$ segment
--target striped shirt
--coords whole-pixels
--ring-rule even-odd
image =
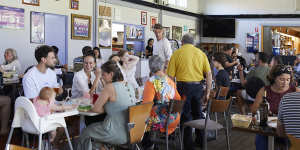
[[[281,101],[279,107],[278,119],[283,125],[285,129],[286,134],[292,135],[297,138],[300,138],[300,92],[292,92],[294,93],[289,93],[284,96]]]

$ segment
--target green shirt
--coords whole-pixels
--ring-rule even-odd
[[[267,66],[259,66],[257,67],[249,72],[249,73],[246,78],[246,80],[250,79],[252,77],[256,77],[260,78],[263,82],[264,80],[264,82],[266,86],[271,84],[269,82],[267,79],[267,75],[269,74],[270,68]]]

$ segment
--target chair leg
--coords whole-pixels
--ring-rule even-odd
[[[201,149],[207,150],[207,133],[205,128],[204,130],[204,131],[203,135],[204,133],[203,138],[203,148]]]
[[[14,129],[15,128],[11,128],[8,138],[6,144],[6,148],[4,149],[8,149],[8,147],[7,147],[9,144],[11,140]]]
[[[168,138],[168,130],[166,130],[166,149],[168,150],[169,146],[169,144],[168,141],[169,143]]]
[[[230,145],[229,134],[229,130],[228,127],[229,129],[228,125],[229,127],[228,119],[226,113],[224,113],[225,123],[226,129],[225,130],[226,140],[227,150],[230,150]]]
[[[65,133],[68,139],[68,143],[70,148],[70,150],[74,150],[73,149],[70,139],[68,131],[66,127],[64,127],[65,131]]]
[[[179,132],[178,130],[179,134],[179,138],[180,146],[180,150],[184,149],[183,148],[183,144],[181,143],[183,143],[183,139],[181,134],[181,130],[179,126]]]
[[[39,137],[38,150],[41,150],[42,144],[42,134],[40,132]]]

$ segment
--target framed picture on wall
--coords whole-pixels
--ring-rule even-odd
[[[147,12],[142,11],[141,14],[141,24],[143,25],[147,25]]]
[[[40,6],[40,0],[22,0],[22,4],[32,5],[36,6]]]
[[[167,39],[170,39],[170,27],[163,27],[164,34]]]
[[[98,37],[99,43],[99,47],[110,48],[111,48],[112,42],[112,23],[110,19],[99,19]]]
[[[172,39],[176,40],[181,41],[182,35],[182,27],[174,26],[172,26]]]
[[[158,23],[158,18],[153,16],[150,16],[150,30],[152,31],[154,27],[154,25]]]
[[[91,38],[91,18],[90,16],[86,16],[74,14],[71,14],[71,39],[84,40],[90,40]]]
[[[99,16],[103,18],[107,17],[105,18],[111,18],[112,16],[112,8],[107,6],[99,6]]]
[[[31,33],[30,42],[32,43],[43,44],[45,41],[45,14],[40,12],[31,12]]]
[[[78,10],[79,8],[79,0],[70,0],[70,9]]]
[[[11,7],[0,6],[0,18],[2,18],[4,19],[0,19],[0,29],[4,28],[7,29],[24,29],[24,9],[19,8],[15,8]]]

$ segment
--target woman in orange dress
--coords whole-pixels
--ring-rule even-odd
[[[152,74],[153,74],[147,82],[145,83],[143,95],[143,103],[154,102],[154,105],[152,109],[150,117],[148,121],[148,126],[147,131],[160,130],[160,132],[166,132],[165,128],[164,127],[166,123],[168,103],[170,99],[178,100],[182,100],[176,88],[176,84],[164,73],[164,63],[163,59],[158,56],[152,56],[149,60],[149,67]],[[167,133],[170,134],[174,132],[176,128],[180,121],[180,115],[179,113],[175,113],[170,115],[170,119]]]

